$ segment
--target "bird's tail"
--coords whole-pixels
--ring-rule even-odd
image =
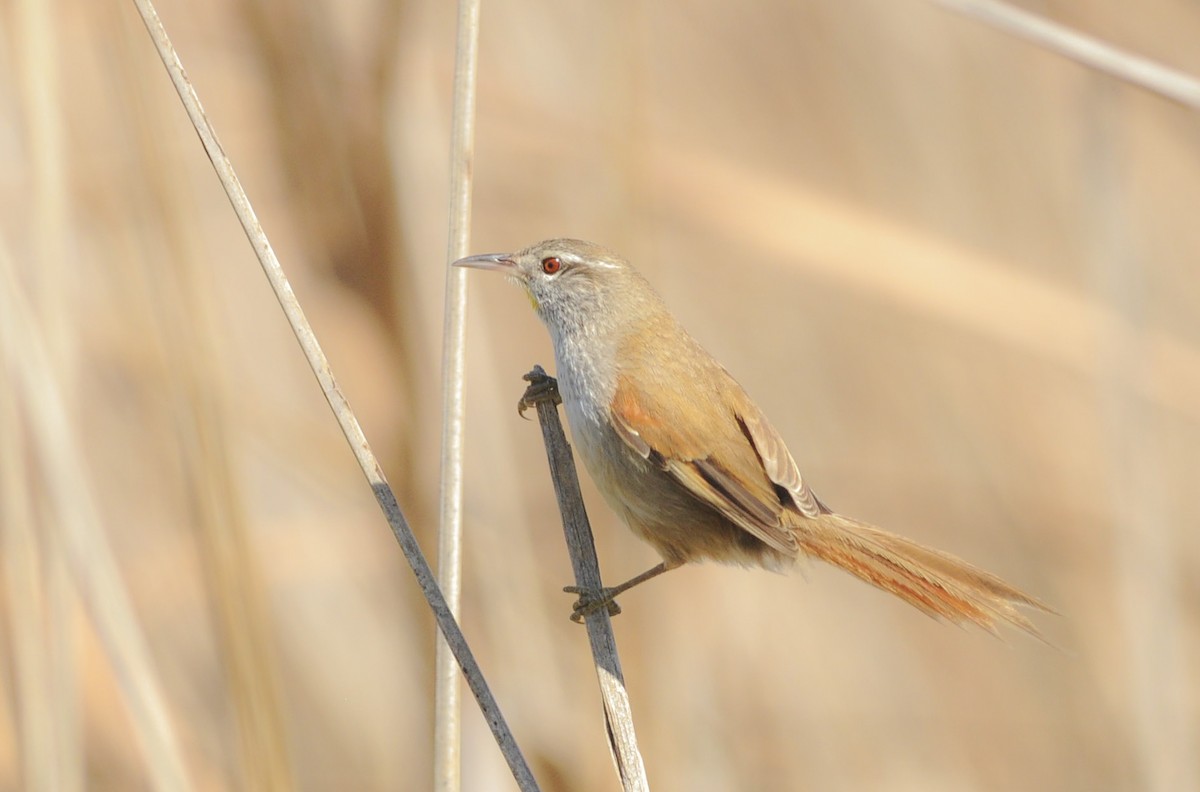
[[[840,568],[871,584],[900,598],[931,616],[957,623],[971,622],[995,634],[997,622],[1008,623],[1042,640],[1034,624],[1017,608],[1023,606],[1053,613],[1049,607],[997,577],[947,553],[933,549],[867,524],[836,514],[823,514],[819,519],[805,521],[795,532],[803,552]]]

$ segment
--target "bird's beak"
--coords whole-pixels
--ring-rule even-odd
[[[518,274],[518,270],[511,254],[483,254],[466,257],[455,261],[452,266],[498,271],[513,275]]]

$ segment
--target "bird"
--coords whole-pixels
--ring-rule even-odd
[[[652,286],[626,259],[599,244],[566,238],[545,240],[512,253],[474,255],[454,261],[454,266],[501,272],[525,291],[553,343],[558,389],[578,455],[607,502],[634,533],[658,552],[662,562],[619,585],[590,592],[566,588],[581,595],[572,617],[577,621],[602,607],[613,609],[618,594],[685,564],[708,561],[784,572],[805,557],[823,561],[895,596],[936,619],[978,626],[995,634],[1003,623],[1040,638],[1040,633],[1021,608],[1053,612],[1048,606],[994,575],[947,553],[833,511],[813,492],[776,429],[733,376],[684,329]]]

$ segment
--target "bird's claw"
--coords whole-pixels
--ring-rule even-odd
[[[562,591],[579,595],[578,600],[574,603],[572,613],[570,617],[573,622],[582,624],[586,617],[591,615],[603,607],[607,608],[609,617],[621,614],[621,609],[614,598],[617,592],[614,588],[604,588],[598,590],[575,586],[565,586]]]
[[[517,408],[519,415],[524,418],[526,410],[535,406],[539,403],[548,401],[555,405],[561,404],[561,397],[558,390],[557,380],[549,375],[540,366],[535,365],[534,369],[522,377],[531,384],[518,402]]]

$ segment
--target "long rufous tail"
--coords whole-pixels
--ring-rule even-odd
[[[997,622],[1008,623],[1042,640],[1041,635],[1033,624],[1016,606],[1024,606],[1053,613],[1048,606],[1008,584],[998,577],[949,554],[923,546],[911,540],[838,514],[823,514],[820,518],[803,522],[795,532],[803,552],[840,568],[871,584],[900,598],[931,616],[957,623],[971,622],[995,634]]]

